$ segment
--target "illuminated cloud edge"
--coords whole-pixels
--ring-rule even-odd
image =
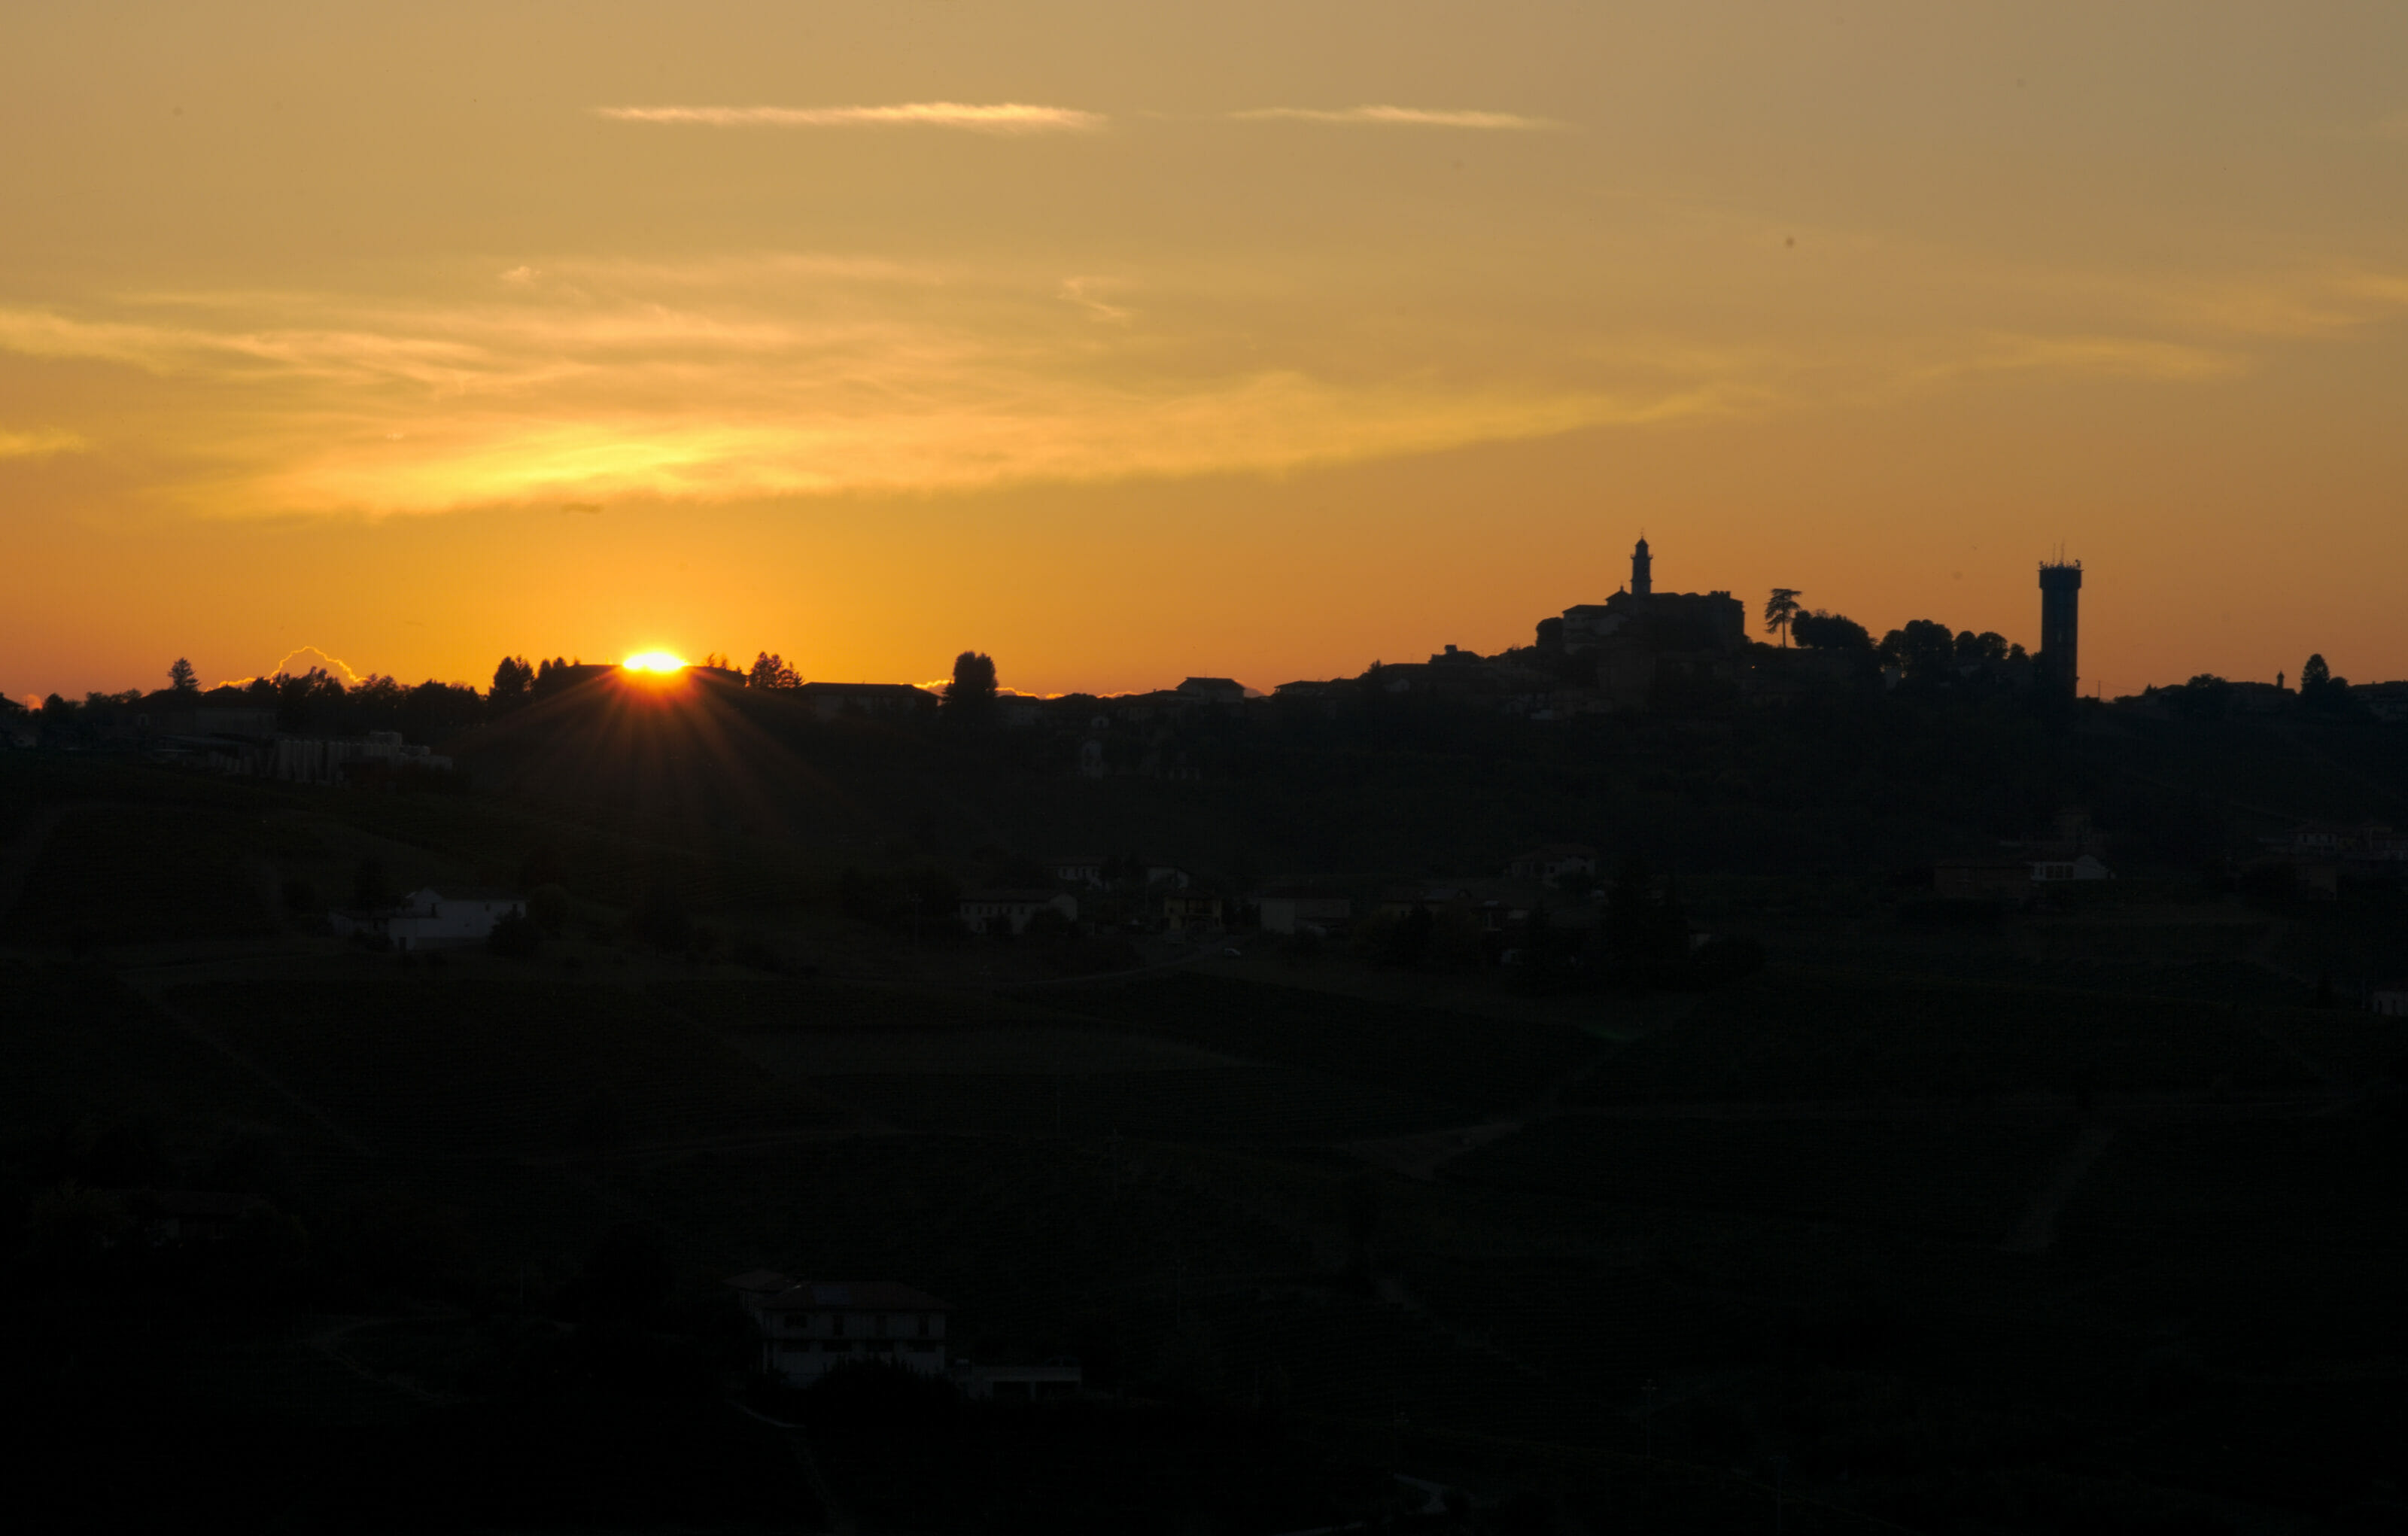
[[[611,121],[660,124],[692,124],[717,127],[777,127],[935,126],[994,134],[1094,131],[1108,124],[1105,115],[1078,109],[1017,103],[975,104],[949,102],[924,102],[890,105],[810,108],[752,107],[623,107],[595,108],[596,114]]]

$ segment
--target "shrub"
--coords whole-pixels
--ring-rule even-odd
[[[540,946],[541,933],[535,921],[523,913],[516,911],[505,914],[496,921],[487,939],[489,952],[500,956],[515,959],[528,958],[537,954]]]
[[[526,905],[527,914],[545,934],[556,936],[566,928],[570,914],[570,902],[566,889],[556,882],[537,885],[529,894]]]

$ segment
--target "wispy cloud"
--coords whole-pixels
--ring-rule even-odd
[[[595,108],[598,115],[614,121],[660,124],[692,124],[717,127],[781,127],[933,126],[1004,135],[1097,130],[1109,122],[1103,114],[1071,108],[1016,103],[975,104],[949,102],[925,102],[890,105],[807,108],[760,107],[625,107]]]
[[[1495,111],[1416,108],[1384,105],[1367,105],[1340,109],[1274,108],[1240,111],[1229,115],[1240,121],[1295,121],[1338,124],[1399,125],[1493,131],[1540,131],[1561,126],[1548,120]]]
[[[1369,283],[1355,266],[1155,263],[1098,279],[1041,257],[1020,263],[726,251],[680,263],[542,258],[542,282],[495,283],[496,263],[464,264],[449,294],[392,296],[282,291],[152,294],[43,309],[0,307],[0,361],[80,360],[124,370],[93,415],[50,412],[57,429],[0,435],[0,452],[71,452],[88,436],[164,501],[218,515],[423,512],[502,505],[580,511],[646,498],[709,501],[893,490],[939,491],[1013,481],[1267,473],[1603,427],[1739,418],[2029,377],[2128,377],[2180,388],[2244,374],[2274,340],[2368,329],[2408,309],[2408,277],[2379,269],[2325,269],[2212,280],[2175,295],[2084,276],[1960,263],[1948,284],[1890,283],[1873,319],[1844,309],[1822,328],[1761,326],[1758,314],[1663,310],[1637,267],[1617,282],[1529,291],[1509,305]],[[1706,222],[1687,233],[1696,266],[1734,280],[1764,262],[1762,231]],[[1850,269],[1893,270],[1881,241],[1850,248]]]
[[[1064,280],[1060,289],[1061,298],[1083,308],[1096,321],[1125,324],[1131,319],[1131,312],[1125,308],[1107,303],[1096,295],[1094,290],[1103,285],[1099,280],[1086,277],[1071,277]]]
[[[0,431],[0,459],[46,457],[60,453],[84,452],[90,445],[77,433],[52,428],[43,428],[30,431]]]
[[[761,271],[795,264],[712,259],[687,271],[563,261],[546,265],[558,282],[507,289],[509,295],[407,304],[295,293],[116,305],[91,316],[0,309],[0,352],[111,362],[158,381],[122,397],[116,429],[164,465],[161,495],[218,514],[437,511],[482,506],[606,505],[630,496],[701,500],[894,489],[937,490],[1010,481],[1267,472],[1564,432],[1584,426],[1728,412],[1738,395],[1683,366],[1620,367],[1571,378],[1498,366],[1455,379],[1419,360],[1306,334],[1267,354],[1230,336],[1212,296],[1227,278],[1190,274],[1139,318],[1097,295],[1097,280],[963,266],[939,272],[867,263],[854,280],[765,285]]]

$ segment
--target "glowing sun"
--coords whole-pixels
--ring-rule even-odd
[[[681,671],[687,665],[684,659],[664,651],[648,651],[630,655],[624,660],[623,667],[632,672],[667,675]]]

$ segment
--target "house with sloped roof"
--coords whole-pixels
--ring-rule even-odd
[[[374,912],[332,911],[328,915],[330,928],[339,936],[366,935],[384,938],[400,950],[423,950],[466,946],[485,942],[501,918],[513,914],[524,916],[524,897],[508,891],[461,886],[427,886],[408,895],[395,907]]]
[[[1594,847],[1580,843],[1563,842],[1544,845],[1515,855],[1508,864],[1504,874],[1510,879],[1535,881],[1553,886],[1565,875],[1583,874],[1594,877],[1598,872],[1598,855]]]
[[[993,933],[999,923],[1012,935],[1022,934],[1039,912],[1057,912],[1066,921],[1076,922],[1079,903],[1069,894],[1039,889],[991,889],[971,892],[960,898],[957,914],[972,933]]]
[[[765,1269],[732,1277],[728,1283],[759,1335],[762,1371],[790,1385],[807,1386],[833,1368],[850,1362],[881,1362],[931,1376],[945,1375],[948,1302],[914,1287],[892,1282],[801,1282]]]
[[[1246,698],[1245,686],[1230,678],[1189,677],[1177,685],[1175,693],[1186,698],[1220,703],[1240,703]]]
[[[850,713],[879,716],[909,716],[936,709],[939,701],[935,694],[914,685],[896,683],[810,682],[793,691],[823,721]]]

